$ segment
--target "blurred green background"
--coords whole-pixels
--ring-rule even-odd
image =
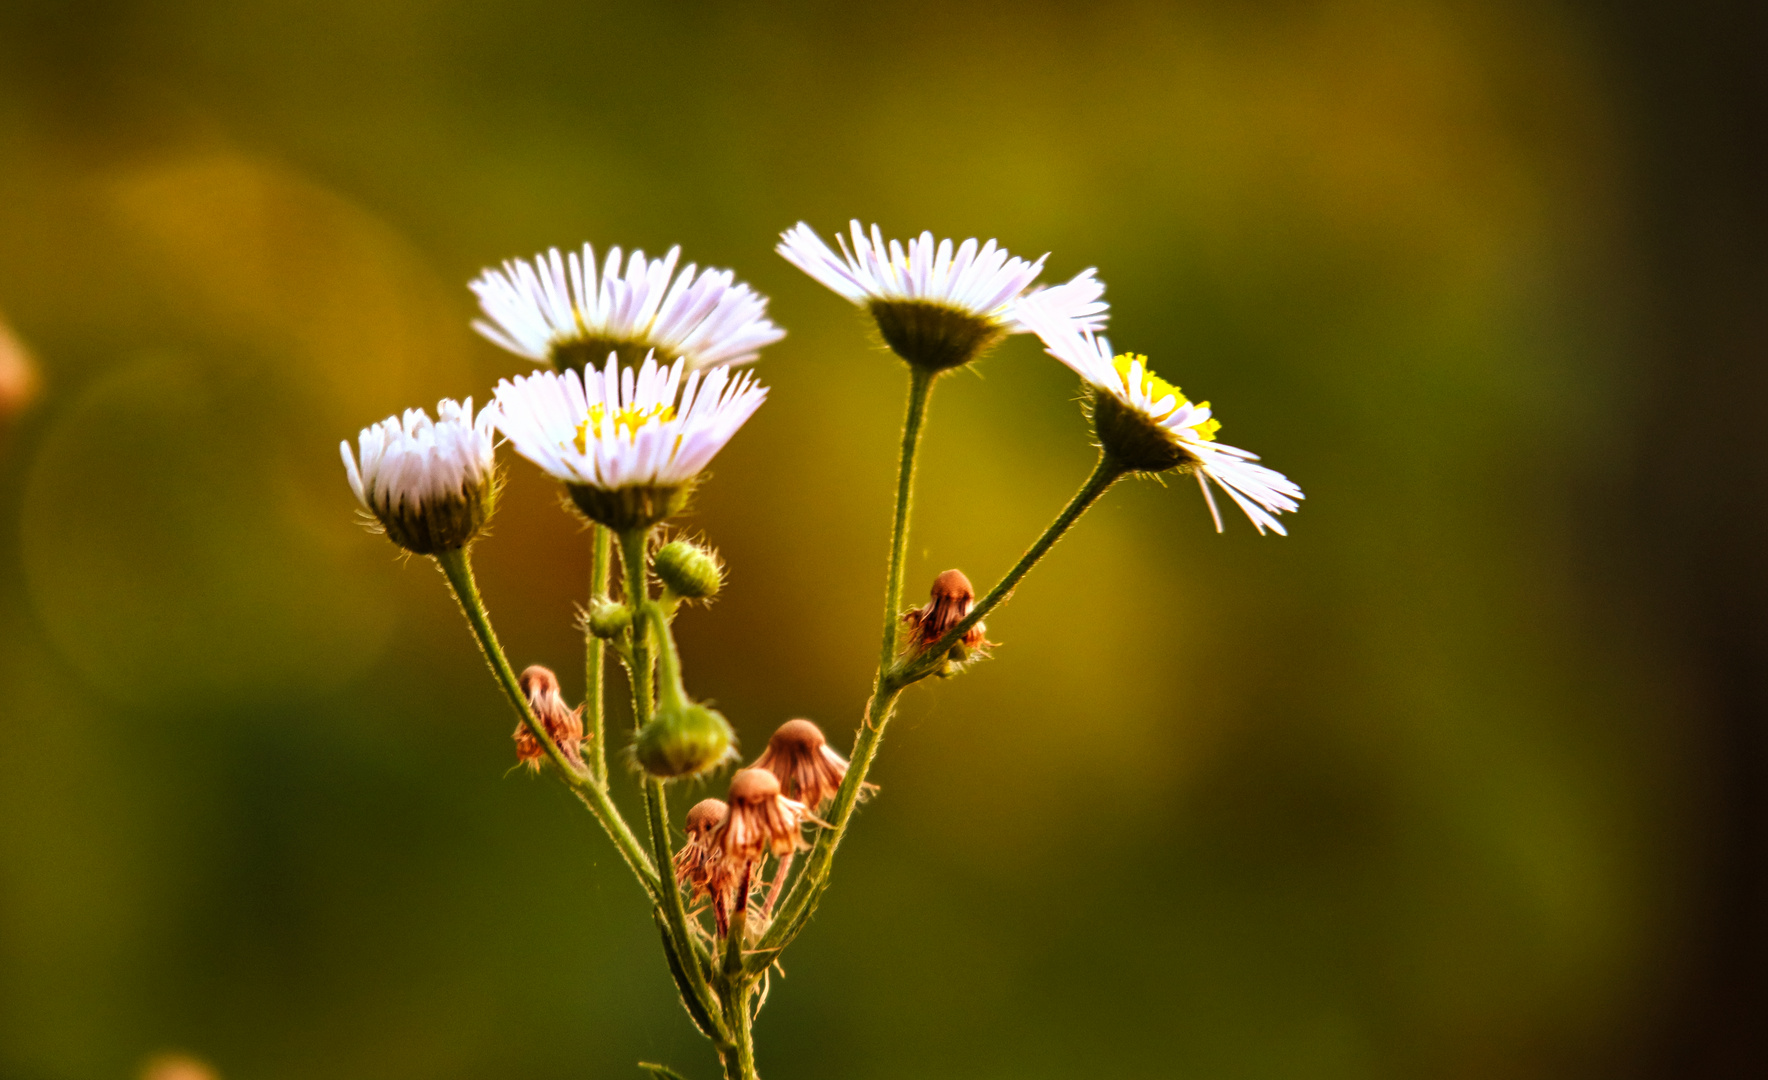
[[[757,1032],[768,1077],[1441,1078],[1760,1075],[1760,891],[1761,443],[1749,430],[1762,379],[1751,314],[1768,303],[1740,177],[1760,151],[1729,130],[1732,61],[1756,42],[1723,4],[1654,24],[1661,11],[1425,0],[809,5],[97,0],[0,7],[0,313],[17,341],[0,349],[0,1079],[132,1078],[155,1053],[194,1053],[228,1078],[634,1077],[640,1057],[710,1077],[714,1063],[675,1002],[643,904],[593,823],[557,786],[511,772],[510,719],[433,569],[359,529],[335,445],[396,409],[472,394],[530,366],[473,336],[468,278],[505,257],[591,240],[735,268],[791,333],[760,362],[771,400],[720,458],[691,518],[731,564],[726,596],[680,620],[692,689],[717,701],[753,751],[784,718],[813,717],[844,747],[869,687],[904,375],[844,304],[770,252],[777,232],[803,218],[828,234],[856,215],[893,233],[994,237],[1063,278],[1097,265],[1113,305],[1111,338],[1219,409],[1226,441],[1256,450],[1309,493],[1287,539],[1214,531],[1194,489],[1143,483],[1114,491],[989,624],[998,657],[963,679],[910,692],[820,917],[793,952]],[[1092,463],[1070,373],[1017,337],[974,373],[944,380],[933,404],[910,573],[915,593],[947,566],[992,581],[1070,494]],[[534,469],[510,455],[508,495],[477,563],[511,658],[552,665],[578,694],[586,540]]]

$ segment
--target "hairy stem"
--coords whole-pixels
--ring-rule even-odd
[[[834,854],[845,833],[886,726],[904,689],[934,672],[960,637],[1007,597],[1015,586],[1089,507],[1126,471],[1117,461],[1103,455],[1089,478],[1057,517],[1000,582],[973,609],[970,614],[930,648],[899,665],[889,661],[880,671],[864,720],[856,736],[849,769],[826,819],[830,826],[821,831],[805,865],[768,932],[757,943],[749,963],[751,972],[764,969],[802,930],[827,886]]]
[[[711,1019],[718,1037],[728,1042],[729,1034],[719,1001],[706,979],[711,962],[697,936],[690,933],[681,894],[673,878],[673,851],[664,781],[646,775],[642,782],[653,857],[666,876],[658,897],[674,947],[696,1003]],[[650,635],[653,624],[660,636],[670,633],[660,610],[650,599],[646,563],[647,527],[623,532],[620,538],[627,604],[633,609],[632,638],[633,662],[629,669],[633,690],[635,725],[641,727],[650,720],[654,706],[654,679]],[[661,646],[673,652],[673,642],[658,641]]]
[[[605,741],[604,641],[589,632],[585,625],[586,660],[585,725],[590,744],[589,767],[593,778],[604,786],[607,781],[607,761]],[[592,611],[597,601],[605,596],[611,561],[612,535],[606,527],[592,524],[592,557],[589,588],[589,600]]]
[[[573,792],[585,802],[654,902],[660,899],[663,889],[656,869],[608,795],[606,788],[581,772],[565,756],[536,717],[497,638],[473,574],[466,550],[461,549],[439,553],[436,558],[498,683],[525,726],[534,735]]]
[[[967,616],[952,627],[933,644],[907,660],[893,671],[891,681],[900,686],[906,686],[925,677],[938,669],[953,646],[971,629],[1007,598],[1022,578],[1030,571],[1093,503],[1128,470],[1108,455],[1102,453],[1094,471],[1068,504],[1002,579],[974,606]]]
[[[890,685],[889,678],[896,659],[913,490],[918,450],[935,374],[912,366],[901,446],[890,555],[885,592],[881,654],[873,693],[865,720],[856,737],[848,773],[837,794],[829,821],[830,827],[822,830],[804,867],[786,897],[772,926],[757,944],[751,970],[763,970],[798,932],[824,890],[831,860],[858,799],[863,781],[901,690]]]
[[[892,541],[886,587],[879,676],[891,667],[897,652],[903,582],[905,570],[914,480],[919,444],[935,375],[919,367],[910,366],[911,376],[899,460],[899,472],[893,520]]]

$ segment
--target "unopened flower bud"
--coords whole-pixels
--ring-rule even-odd
[[[637,733],[632,744],[634,759],[650,775],[666,779],[697,775],[717,767],[733,755],[734,733],[725,718],[715,710],[693,702],[662,702],[648,722]]]
[[[701,599],[715,597],[722,585],[722,569],[716,557],[706,549],[686,540],[674,540],[662,546],[653,556],[652,565],[657,577],[676,595],[689,599]]]
[[[755,763],[754,768],[767,770],[779,780],[782,793],[805,804],[814,813],[837,792],[848,771],[849,763],[829,747],[821,730],[809,720],[795,719],[782,724],[771,737],[767,749]]]
[[[959,570],[953,569],[939,574],[931,587],[929,604],[904,614],[904,620],[911,628],[910,648],[918,651],[929,647],[970,614],[975,600],[974,590],[968,578]],[[991,643],[986,641],[984,624],[977,622],[953,646],[966,652],[983,648]]]
[[[617,637],[628,630],[632,622],[632,610],[627,605],[613,601],[605,597],[598,597],[592,603],[586,615],[585,623],[590,633],[597,638],[608,639]]]
[[[717,834],[717,843],[729,859],[740,864],[757,860],[770,853],[780,857],[804,847],[800,831],[803,821],[811,820],[809,808],[803,803],[783,796],[779,779],[765,768],[741,769],[733,774],[727,795],[729,815]]]
[[[347,441],[339,446],[351,488],[363,507],[372,514],[390,540],[409,551],[427,556],[463,548],[478,536],[492,513],[497,488],[492,427],[494,408],[488,407],[475,418],[470,397],[463,403],[441,400],[434,423],[422,409],[413,409],[362,430],[358,442],[360,462]]]
[[[519,685],[528,699],[531,709],[543,728],[567,759],[577,766],[582,766],[581,749],[584,738],[580,709],[572,709],[567,706],[562,696],[559,682],[552,671],[544,666],[534,665],[524,670],[519,677]],[[513,735],[519,762],[534,770],[539,769],[546,755],[542,745],[525,723],[519,723]]]

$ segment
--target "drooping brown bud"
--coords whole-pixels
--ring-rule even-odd
[[[782,724],[771,737],[767,749],[754,764],[754,768],[767,770],[777,778],[785,795],[802,803],[812,812],[816,812],[836,793],[848,771],[848,762],[829,747],[823,734],[815,724],[806,719],[795,719]]]
[[[524,670],[519,677],[519,685],[525,694],[536,717],[567,759],[577,766],[582,766],[581,749],[584,738],[580,709],[570,709],[562,697],[559,681],[551,670],[541,665],[533,665]],[[518,762],[538,771],[546,756],[544,748],[525,723],[518,723],[513,735]]]
[[[938,575],[930,591],[929,603],[902,616],[911,628],[910,648],[918,651],[929,647],[970,614],[975,602],[974,590],[968,578],[959,570],[953,568]],[[957,643],[970,650],[982,648],[990,644],[985,638],[983,623],[978,622],[967,631]]]
[[[804,803],[783,796],[778,778],[765,768],[747,768],[733,773],[728,792],[729,814],[716,834],[716,842],[727,858],[738,865],[758,860],[770,853],[782,857],[803,847],[800,829],[803,822],[811,819],[809,809]]]
[[[674,857],[675,878],[695,898],[711,898],[719,933],[725,933],[733,893],[737,884],[736,867],[726,857],[714,838],[728,818],[729,810],[726,802],[711,797],[694,805],[687,813],[683,824],[687,841]]]

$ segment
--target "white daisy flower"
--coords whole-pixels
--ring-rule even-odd
[[[472,324],[482,335],[515,354],[581,372],[600,365],[612,351],[630,366],[652,352],[667,362],[683,358],[692,369],[755,361],[760,349],[781,339],[786,332],[766,318],[767,299],[736,279],[731,271],[708,269],[697,273],[693,263],[676,273],[681,248],[672,248],[662,259],[647,260],[642,251],[633,251],[623,270],[621,248],[611,247],[598,277],[594,249],[586,243],[581,252],[562,257],[556,248],[532,261],[509,259],[501,269],[488,269],[471,285],[487,318]]]
[[[1046,309],[1034,297],[1017,305],[1018,316],[1042,338],[1050,355],[1068,365],[1093,387],[1093,423],[1103,448],[1131,471],[1157,472],[1174,469],[1195,474],[1220,533],[1223,524],[1208,482],[1213,481],[1242,509],[1261,534],[1268,530],[1287,535],[1275,514],[1295,511],[1304,495],[1298,486],[1280,473],[1258,464],[1256,454],[1215,441],[1221,423],[1214,419],[1208,402],[1191,403],[1178,388],[1148,370],[1146,357],[1133,354],[1114,355],[1107,340]]]
[[[839,256],[803,221],[783,234],[776,251],[797,267],[853,303],[869,308],[891,349],[910,363],[936,371],[961,365],[980,356],[1008,335],[1029,330],[1014,314],[1014,306],[1041,273],[1047,255],[1033,262],[1011,255],[992,239],[979,246],[974,237],[955,247],[950,239],[936,241],[931,231],[907,242],[885,241],[876,224],[868,237],[857,220],[851,222],[852,246],[838,234]],[[1050,311],[1091,330],[1102,329],[1108,305],[1100,299],[1105,287],[1089,268],[1065,284],[1034,290]]]
[[[347,440],[339,444],[350,487],[363,507],[377,519],[389,538],[405,549],[424,555],[463,547],[479,533],[494,508],[496,481],[492,426],[494,409],[489,406],[475,417],[471,397],[460,403],[447,399],[439,402],[434,423],[423,409],[412,409],[361,430],[358,441],[360,465]]]
[[[651,525],[681,510],[698,475],[763,402],[767,392],[748,372],[735,374],[727,367],[685,373],[685,358],[664,366],[648,355],[639,368],[623,367],[611,356],[602,371],[542,371],[501,381],[496,390],[496,426],[520,454],[566,485],[578,507],[593,520],[620,531]]]

